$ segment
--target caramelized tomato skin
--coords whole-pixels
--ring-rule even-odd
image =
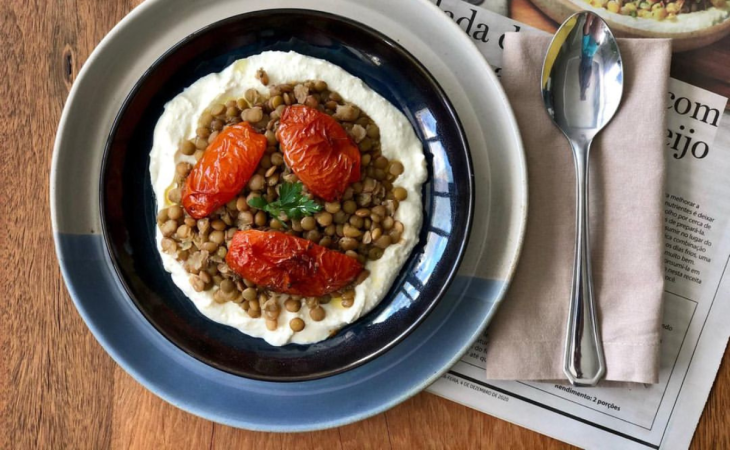
[[[356,260],[336,251],[331,250],[304,239],[273,231],[246,230],[237,232],[230,243],[226,259],[229,266],[237,273],[248,280],[277,292],[306,296],[318,297],[338,290],[350,284],[363,269],[362,265]]]
[[[235,198],[248,182],[255,171],[267,147],[267,141],[266,137],[258,133],[246,121],[228,127],[221,132],[208,147],[187,178],[182,193],[182,204],[189,215],[196,219],[200,219],[209,215],[221,206]]]
[[[286,108],[281,117],[277,135],[286,162],[310,192],[327,201],[333,201],[339,198],[348,186],[360,179],[360,152],[357,146],[338,122],[330,116],[313,108],[302,105],[294,105]]]

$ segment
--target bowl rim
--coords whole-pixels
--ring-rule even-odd
[[[404,340],[409,335],[426,319],[445,295],[455,278],[465,255],[473,226],[475,202],[475,176],[470,146],[462,123],[453,104],[438,81],[425,66],[406,49],[383,33],[361,22],[336,14],[317,10],[301,8],[276,8],[245,12],[224,18],[210,23],[189,34],[164,51],[141,75],[124,98],[115,116],[105,141],[100,168],[98,189],[99,217],[104,250],[115,276],[132,303],[154,330],[181,351],[202,363],[235,376],[255,380],[273,382],[298,382],[322,379],[349,371],[381,356]],[[314,18],[340,21],[373,35],[406,58],[411,65],[417,68],[432,86],[444,105],[446,112],[453,118],[458,130],[457,137],[461,143],[460,147],[464,154],[468,197],[466,204],[464,233],[455,252],[454,264],[448,269],[433,298],[422,313],[395,337],[372,353],[341,367],[322,373],[283,377],[248,374],[233,371],[227,366],[216,364],[211,359],[202,359],[199,355],[184,348],[157,325],[140,306],[125,278],[111,240],[107,222],[107,210],[105,201],[107,172],[110,166],[110,150],[124,114],[131,103],[150,76],[158,70],[160,65],[173,55],[182,47],[200,36],[220,27],[256,16],[267,16],[274,14],[303,14]],[[344,326],[352,325],[366,315]],[[378,304],[388,300],[386,295]],[[214,324],[228,326],[217,322],[210,320]],[[422,243],[420,238],[415,245]],[[401,265],[399,277],[403,269]]]

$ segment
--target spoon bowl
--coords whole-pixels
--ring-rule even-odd
[[[576,386],[595,386],[605,373],[605,361],[598,323],[592,283],[588,221],[588,164],[591,141],[605,127],[615,114],[619,106],[623,91],[623,64],[617,42],[609,28],[599,16],[590,12],[580,12],[568,18],[557,31],[549,47],[542,71],[541,88],[545,108],[555,124],[565,135],[571,144],[576,170],[576,237],[574,266],[563,370],[569,381]]]
[[[542,73],[542,95],[548,114],[569,140],[582,141],[590,141],[611,120],[618,108],[622,97],[623,87],[623,64],[617,42],[607,25],[600,17],[590,12],[582,12],[574,15],[567,19],[557,32],[550,45]]]

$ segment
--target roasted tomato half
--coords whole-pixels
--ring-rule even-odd
[[[308,240],[278,232],[268,231],[247,230],[236,232],[229,246],[226,261],[233,270],[246,279],[274,291],[295,295],[319,297],[338,290],[350,284],[362,270],[363,266],[356,260],[342,253],[325,248]]]
[[[361,159],[359,149],[343,127],[332,117],[313,108],[302,105],[295,105],[286,108],[281,116],[277,136],[287,164],[310,191],[317,196],[327,201],[337,200],[349,185],[359,180]]]
[[[256,132],[247,121],[224,128],[208,147],[187,178],[182,193],[182,204],[188,214],[194,218],[199,219],[207,216],[223,205],[235,198],[244,187],[255,171],[267,147],[267,140],[265,136]]]

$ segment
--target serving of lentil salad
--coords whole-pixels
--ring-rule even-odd
[[[248,89],[243,97],[212,105],[200,117],[196,137],[181,144],[179,151],[200,161],[211,144],[223,131],[236,124],[247,123],[266,138],[266,149],[250,179],[237,196],[205,217],[194,219],[181,204],[185,183],[193,168],[192,164],[183,161],[177,164],[174,182],[166,192],[167,206],[158,213],[157,223],[162,235],[161,249],[179,261],[190,275],[189,281],[196,292],[211,291],[215,303],[236,303],[250,318],[265,320],[266,328],[272,331],[281,326],[279,318],[283,309],[290,312],[307,311],[307,320],[318,322],[324,319],[327,311],[321,306],[336,300],[344,308],[352,307],[355,297],[355,287],[370,275],[365,268],[347,285],[324,295],[308,297],[278,292],[241,277],[226,261],[233,238],[239,231],[254,230],[286,234],[343,254],[362,265],[380,259],[388,247],[399,242],[405,228],[395,217],[400,202],[408,198],[408,191],[397,185],[397,179],[405,170],[404,164],[382,156],[378,125],[354,104],[348,102],[321,80],[308,80],[268,86],[268,96],[255,89]],[[358,149],[361,167],[359,179],[347,186],[338,198],[326,201],[312,194],[288,164],[277,133],[284,111],[294,105],[305,105],[331,117],[344,129]],[[287,323],[293,333],[305,329],[306,321],[298,316]],[[286,210],[285,194],[306,207]],[[256,76],[263,85],[269,85],[268,74],[261,68]]]
[[[727,4],[726,0],[676,0],[672,1],[654,0],[632,0],[628,1],[618,0],[583,0],[587,3],[594,7],[606,9],[610,12],[631,17],[649,18],[661,21],[666,19],[670,20],[674,19],[679,15],[708,10],[713,7],[723,9]]]

